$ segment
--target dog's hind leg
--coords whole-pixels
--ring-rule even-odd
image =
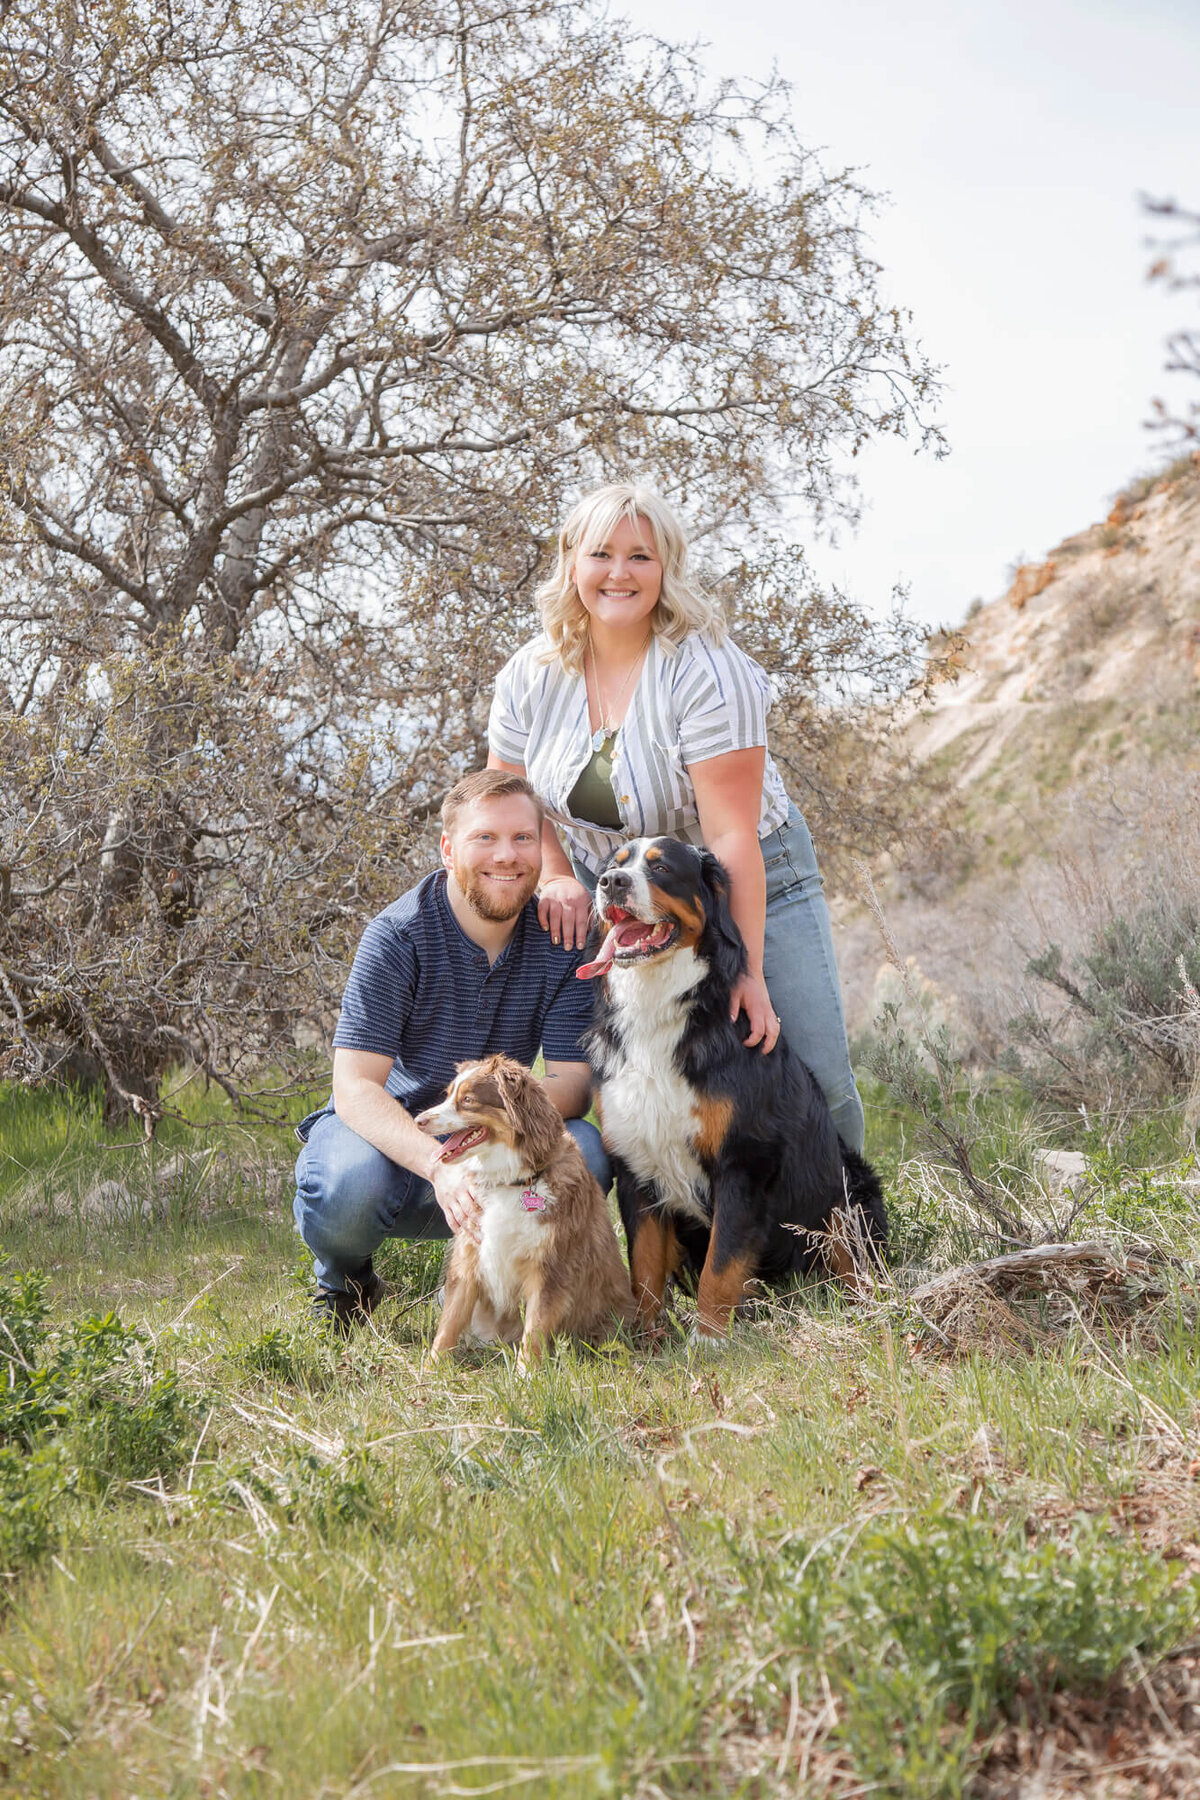
[[[481,1345],[503,1344],[512,1345],[520,1341],[522,1326],[519,1312],[499,1316],[490,1301],[481,1296],[477,1301],[466,1334],[472,1342]]]
[[[857,1209],[842,1207],[832,1213],[826,1234],[821,1238],[821,1251],[828,1270],[857,1299],[864,1300],[871,1297],[872,1283],[865,1266],[867,1248],[869,1241],[862,1216]]]
[[[876,1262],[881,1260],[880,1254],[887,1241],[888,1225],[883,1189],[878,1174],[868,1161],[839,1141],[843,1170],[843,1183],[847,1199],[856,1212],[856,1227],[861,1226],[868,1258]]]

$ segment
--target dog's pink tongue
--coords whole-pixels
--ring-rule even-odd
[[[460,1152],[467,1141],[482,1135],[477,1127],[469,1127],[458,1130],[445,1140],[435,1160],[439,1161],[450,1160]]]
[[[619,927],[614,925],[607,933],[596,960],[590,963],[582,965],[576,970],[576,979],[590,979],[604,973],[613,960],[617,944]]]

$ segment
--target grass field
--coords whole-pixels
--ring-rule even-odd
[[[911,1154],[911,1123],[871,1107],[897,1228],[898,1267],[874,1304],[854,1308],[816,1284],[741,1321],[724,1353],[689,1357],[682,1330],[655,1356],[621,1341],[596,1354],[566,1349],[526,1380],[498,1353],[428,1366],[440,1248],[387,1246],[388,1304],[349,1344],[317,1337],[306,1319],[307,1268],[291,1228],[287,1134],[212,1131],[154,1149],[108,1143],[84,1104],[1,1090],[0,1315],[8,1375],[0,1413],[0,1793],[17,1796],[764,1795],[1189,1796],[1200,1792],[1200,1329],[1191,1261],[1200,1251],[1190,1160],[1172,1160],[1159,1133],[1154,1171],[1094,1145],[1092,1195],[1071,1233],[1168,1248],[1181,1262],[1112,1278],[1105,1293],[1058,1291],[1007,1307],[969,1289],[936,1327],[904,1296],[917,1274],[961,1259],[973,1236],[950,1179]],[[1009,1141],[1007,1182],[1022,1205],[1040,1204]]]

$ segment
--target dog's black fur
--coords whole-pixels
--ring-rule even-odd
[[[888,1232],[881,1185],[872,1167],[839,1139],[825,1097],[809,1069],[781,1038],[769,1054],[744,1046],[750,1028],[744,1013],[730,1019],[731,990],[748,965],[744,942],[729,909],[729,876],[714,855],[671,838],[627,844],[606,866],[597,890],[597,913],[608,934],[595,940],[600,960],[588,966],[602,976],[589,1052],[598,1077],[601,1126],[613,1159],[635,1293],[644,1324],[659,1312],[667,1277],[682,1269],[699,1277],[700,1331],[710,1336],[723,1332],[746,1279],[779,1284],[820,1261],[855,1286],[864,1261],[877,1256]],[[692,1097],[691,1119],[679,1119],[679,1131],[701,1173],[691,1204],[670,1192],[653,1163],[656,1147],[638,1136],[658,1094]],[[639,924],[670,918],[677,929],[667,946],[637,953]],[[676,1083],[651,1066],[662,1058],[666,984],[672,983],[670,1045]],[[693,965],[655,977],[649,970],[692,950],[697,981],[676,998]],[[640,1048],[642,1001],[657,1008],[656,1052]],[[610,1099],[619,1100],[621,1118],[610,1118]]]

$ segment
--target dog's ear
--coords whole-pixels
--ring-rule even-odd
[[[563,1129],[563,1120],[539,1081],[527,1070],[513,1061],[498,1059],[494,1070],[505,1112],[513,1126],[515,1136],[534,1172],[545,1168],[555,1154]]]
[[[699,852],[707,922],[706,935],[709,939],[716,972],[723,981],[731,985],[746,971],[748,961],[744,940],[729,908],[730,882],[727,872],[716,856],[706,848]]]

